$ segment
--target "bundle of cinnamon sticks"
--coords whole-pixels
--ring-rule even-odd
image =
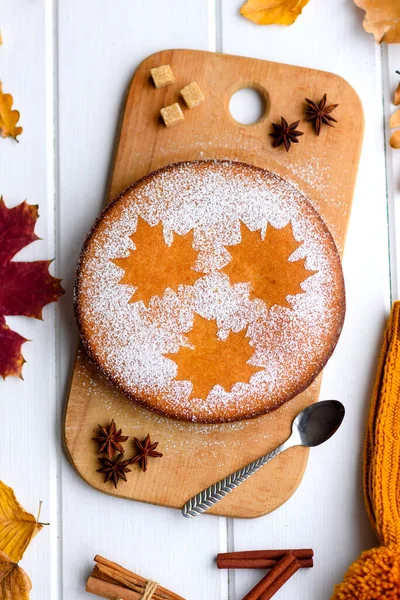
[[[250,568],[261,569],[268,568],[270,570],[242,600],[270,600],[275,594],[290,578],[299,568],[309,568],[313,566],[313,549],[296,549],[294,550],[263,550],[225,553],[217,555],[217,566],[221,569],[237,569]]]
[[[123,567],[100,556],[96,555],[94,559],[97,563],[87,581],[86,587],[86,591],[110,600],[140,600],[144,598],[154,600],[184,600],[182,597],[167,589],[153,582],[149,585],[149,581],[142,577],[128,570]],[[152,590],[149,594],[149,586]]]

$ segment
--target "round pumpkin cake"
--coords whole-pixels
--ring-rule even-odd
[[[142,179],[129,188],[107,207],[92,228],[83,247],[76,275],[75,306],[82,339],[88,353],[107,377],[129,398],[155,411],[176,419],[205,423],[225,422],[251,418],[273,410],[305,389],[321,371],[336,345],[344,321],[345,295],[341,263],[334,241],[322,219],[301,192],[273,173],[242,163],[225,161],[201,161],[173,164]]]

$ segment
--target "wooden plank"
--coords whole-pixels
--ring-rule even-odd
[[[333,231],[338,247],[343,247],[349,215],[363,132],[362,108],[354,91],[344,80],[328,73],[232,56],[180,50],[160,52],[146,59],[137,70],[129,92],[111,185],[111,197],[115,197],[131,182],[163,165],[185,159],[224,157],[247,161],[287,176],[307,193]],[[278,445],[288,437],[292,420],[299,410],[318,398],[318,382],[278,411],[249,422],[212,428],[171,422],[128,403],[106,383],[84,354],[80,354],[76,365],[66,417],[65,436],[72,463],[90,485],[118,496],[180,508],[191,496]],[[152,476],[144,481],[138,469],[131,474],[128,483],[115,491],[101,481],[95,470],[96,457],[94,444],[90,440],[97,423],[108,419],[110,403],[113,411],[123,421],[125,432],[141,437],[150,429],[162,448],[168,448],[167,459],[152,465]],[[306,463],[307,451],[298,447],[279,457],[238,490],[212,509],[213,514],[246,517],[259,516],[275,509],[289,498],[300,482]],[[305,96],[315,96],[321,89],[327,91],[331,98],[340,97],[342,106],[340,127],[321,138],[326,142],[316,147],[314,134],[309,135],[288,155],[283,148],[277,151],[269,140],[269,119],[278,119],[278,104],[289,80],[294,81],[293,90],[297,99],[294,115],[302,114]],[[195,78],[208,99],[197,111],[190,111],[181,127],[164,129],[156,117],[160,108],[171,103],[184,82]],[[233,121],[226,109],[230,95],[244,84],[263,90],[267,98],[267,114],[254,126],[243,126]],[[149,81],[150,68],[162,64],[170,64],[177,80],[175,85],[156,93]],[[309,165],[317,181],[323,176],[332,195],[310,186]],[[293,96],[281,101],[283,114],[287,115]],[[348,138],[348,130],[353,130],[352,139]]]
[[[344,265],[348,305],[344,330],[336,352],[324,372],[321,397],[341,399],[346,405],[347,415],[341,431],[327,445],[312,452],[303,482],[293,498],[278,511],[256,522],[234,520],[229,526],[232,533],[228,542],[234,550],[261,548],[311,546],[315,551],[315,566],[312,572],[297,573],[278,594],[280,599],[306,598],[312,600],[330,597],[334,582],[340,581],[345,571],[362,549],[372,547],[375,543],[364,512],[361,484],[362,446],[365,422],[383,325],[389,308],[389,282],[386,209],[384,145],[382,125],[380,49],[361,27],[363,15],[351,2],[310,2],[292,27],[258,27],[238,16],[230,2],[222,0],[222,51],[250,55],[264,59],[285,61],[336,72],[352,84],[362,99],[366,122],[365,139],[344,258]],[[231,572],[231,595],[235,600],[241,598],[260,578],[261,572]],[[288,81],[287,94],[293,95],[292,82]]]
[[[390,116],[400,107],[393,104],[394,92],[400,81],[400,76],[396,71],[400,70],[400,45],[389,45],[383,47],[384,69],[383,77],[384,87],[384,123],[386,138],[385,143],[388,186],[387,184],[390,246],[391,264],[392,292],[392,299],[395,300],[399,298],[400,290],[399,285],[400,279],[399,264],[400,249],[400,152],[390,147],[390,139],[393,132],[389,125]]]
[[[171,38],[178,46],[208,49],[208,4],[190,0],[183,3],[179,0],[144,2],[97,0],[58,2],[59,10],[58,27],[59,33],[60,198],[61,254],[63,274],[66,278],[68,291],[61,322],[63,349],[60,379],[63,402],[76,348],[76,329],[72,311],[72,283],[77,256],[86,233],[104,201],[121,108],[133,70],[145,56],[171,43]],[[78,600],[87,600],[88,594],[84,592],[84,581],[92,566],[93,555],[100,553],[123,564],[141,574],[152,577],[189,600],[224,600],[227,595],[227,574],[218,572],[210,558],[225,546],[226,532],[225,519],[207,519],[201,523],[190,524],[173,511],[120,500],[94,491],[81,481],[65,459],[62,472],[63,492],[63,598]]]
[[[23,368],[24,381],[13,377],[0,382],[0,418],[3,433],[0,437],[0,479],[14,488],[17,497],[24,507],[36,515],[40,499],[44,502],[40,520],[51,522],[51,526],[43,529],[27,550],[21,564],[31,578],[33,587],[32,599],[57,600],[57,495],[56,491],[57,463],[55,429],[56,413],[55,390],[55,304],[45,307],[42,321],[20,317],[7,317],[7,323],[16,331],[32,341],[23,345],[23,354],[27,361]],[[52,193],[52,180],[53,168],[50,141],[53,134],[53,126],[48,104],[48,95],[51,91],[52,75],[48,68],[48,53],[52,46],[49,37],[49,17],[45,3],[16,0],[12,3],[2,2],[0,24],[3,41],[0,51],[0,75],[4,91],[14,96],[14,105],[21,113],[21,124],[24,130],[17,143],[10,139],[0,139],[0,192],[8,206],[14,206],[26,199],[31,204],[38,204],[40,217],[35,230],[40,239],[16,255],[16,260],[40,260],[53,258],[55,254],[54,233],[54,199]],[[50,272],[55,273],[54,263]]]

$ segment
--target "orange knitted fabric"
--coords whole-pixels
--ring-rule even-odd
[[[400,302],[396,302],[393,306],[384,339],[368,422],[364,456],[364,491],[367,510],[371,524],[380,540],[382,546],[363,553],[347,572],[343,582],[336,587],[331,600],[400,600],[400,594]]]

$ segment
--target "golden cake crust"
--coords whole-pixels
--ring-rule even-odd
[[[226,422],[255,417],[275,409],[310,385],[333,352],[342,328],[345,311],[345,294],[340,258],[328,229],[309,201],[295,188],[274,174],[243,163],[224,161],[200,161],[173,164],[151,174],[132,185],[107,207],[94,224],[85,241],[77,268],[75,290],[75,310],[82,340],[88,354],[106,376],[129,398],[152,410],[176,419],[208,423]]]

